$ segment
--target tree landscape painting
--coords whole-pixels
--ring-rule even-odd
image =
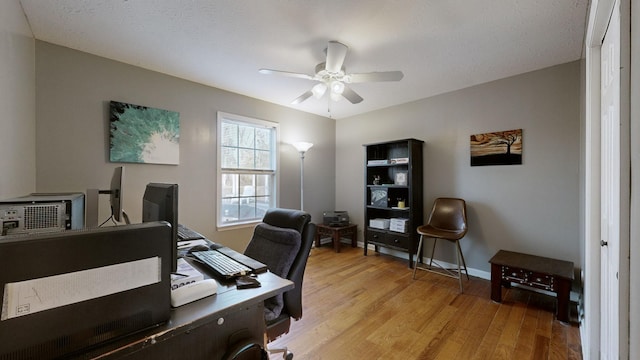
[[[522,164],[522,129],[506,131],[472,135],[470,136],[470,150],[471,166],[502,165],[518,165]]]
[[[179,119],[179,113],[171,111],[143,106],[111,101],[110,106],[110,162],[117,162],[162,164],[179,165],[179,136],[180,132]]]

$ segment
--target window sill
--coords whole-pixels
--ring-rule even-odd
[[[262,221],[260,220],[253,220],[251,221],[244,222],[240,223],[236,223],[227,225],[217,225],[216,230],[219,231],[225,231],[253,227]]]

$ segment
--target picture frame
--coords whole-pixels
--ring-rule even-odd
[[[408,172],[404,171],[400,171],[395,173],[394,181],[394,185],[405,186],[407,185],[407,182]]]
[[[175,165],[179,165],[180,116],[178,112],[115,101],[110,101],[109,108],[110,133],[109,140],[109,162],[115,162]]]
[[[516,129],[512,130],[470,135],[470,166],[476,166],[505,165],[522,165],[523,151],[523,136],[522,129]]]
[[[385,187],[372,187],[371,190],[371,206],[386,208],[388,205],[388,189]]]

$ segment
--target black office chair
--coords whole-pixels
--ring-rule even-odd
[[[294,282],[295,287],[291,290],[265,301],[266,339],[270,342],[289,332],[292,318],[298,321],[302,316],[302,286],[304,273],[315,233],[315,224],[311,223],[311,216],[303,211],[277,208],[267,210],[262,222],[256,226],[253,236],[244,254],[266,264],[271,272]],[[267,349],[271,353],[283,352],[283,359],[293,359],[293,354],[285,348],[281,349]]]

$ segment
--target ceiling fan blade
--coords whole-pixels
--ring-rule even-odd
[[[403,75],[402,71],[389,71],[385,72],[378,72],[362,73],[350,74],[345,77],[345,82],[352,83],[372,82],[389,81],[398,81],[402,79],[404,75]]]
[[[326,67],[325,68],[328,72],[332,73],[336,73],[340,71],[343,65],[346,55],[348,48],[347,46],[339,42],[335,41],[329,41],[327,49]]]
[[[344,97],[348,100],[353,104],[355,104],[359,103],[363,101],[363,98],[354,91],[349,87],[345,85],[342,95]]]
[[[291,104],[294,104],[292,105],[298,104],[304,101],[313,95],[312,91],[310,90],[308,90],[297,98],[292,101]]]
[[[300,73],[289,72],[277,70],[267,69],[259,69],[259,73],[263,74],[272,75],[279,75],[283,76],[300,78],[313,80],[313,77],[309,75]]]

